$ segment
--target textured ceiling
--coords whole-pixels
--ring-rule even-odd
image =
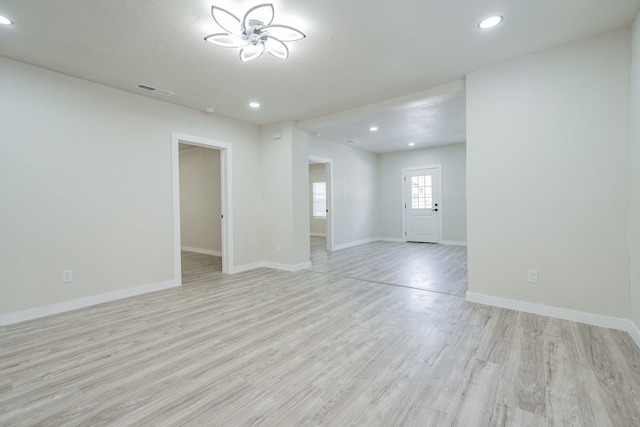
[[[203,41],[204,36],[219,31],[209,12],[213,3],[239,15],[260,1],[150,0],[6,0],[0,3],[0,12],[10,17],[16,25],[0,29],[0,55],[99,83],[200,110],[212,105],[216,114],[259,125],[292,120],[317,125],[322,138],[345,138],[360,140],[364,149],[386,151],[394,144],[405,143],[412,135],[431,144],[450,142],[464,134],[464,95],[399,103],[396,107],[384,102],[462,79],[468,72],[537,51],[626,26],[632,22],[640,6],[640,0],[540,0],[532,1],[424,0],[376,1],[354,0],[275,0],[275,23],[294,25],[308,35],[306,39],[289,44],[291,54],[287,61],[266,55],[250,63],[241,63],[236,50],[217,47]],[[506,17],[502,25],[490,31],[478,31],[478,20],[496,12]],[[175,92],[170,98],[145,93],[133,87],[139,82]],[[350,132],[349,128],[372,121],[381,122],[379,135]],[[383,110],[368,109],[354,118],[343,113],[382,103]],[[254,111],[246,107],[249,100],[261,101],[262,108]],[[339,121],[333,123],[316,119],[331,116]]]
[[[414,144],[413,149],[464,142],[466,134],[466,110],[464,82],[459,81],[409,95],[322,117],[298,122],[298,127],[311,133],[312,137],[328,141],[344,143],[370,152],[381,153],[411,149],[408,144]],[[376,127],[377,131],[370,131],[370,127]]]

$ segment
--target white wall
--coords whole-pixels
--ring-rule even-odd
[[[173,269],[173,240],[171,132],[178,132],[233,143],[235,264],[255,263],[261,259],[255,240],[261,231],[255,213],[259,200],[260,171],[258,129],[253,126],[191,110],[5,59],[0,58],[0,91],[6,101],[0,104],[0,128],[2,132],[2,154],[0,158],[0,314],[4,314],[145,285],[170,281],[179,276]],[[74,283],[61,285],[62,269],[73,269]]]
[[[312,209],[313,205],[313,191],[312,184],[316,182],[326,182],[326,168],[325,164],[309,164],[309,211],[310,231],[311,235],[326,236],[326,224],[327,220],[324,218],[314,218]]]
[[[309,155],[326,158],[333,160],[333,205],[332,219],[334,238],[334,248],[344,247],[360,241],[373,239],[377,238],[377,155],[344,145],[325,141],[312,137],[309,143]]]
[[[380,237],[402,239],[402,217],[403,213],[402,198],[403,187],[402,176],[402,169],[408,167],[441,164],[442,168],[442,218],[443,224],[442,237],[444,241],[463,243],[467,241],[466,232],[467,221],[466,216],[466,147],[463,143],[424,149],[403,151],[378,155],[378,233]]]
[[[180,205],[181,247],[198,252],[221,254],[221,179],[220,156],[220,150],[197,147],[190,147],[179,152],[180,188]]]
[[[308,169],[309,147],[309,136],[307,132],[298,129],[294,127],[292,130],[292,151],[293,221],[294,251],[293,264],[299,266],[307,265],[310,266],[310,231],[308,198],[309,176]]]
[[[628,28],[549,50],[469,74],[467,78],[468,243],[469,291],[474,293],[622,318],[629,318],[628,190],[627,185],[629,127],[630,35]],[[527,269],[539,269],[540,284],[536,286],[526,284]]]
[[[306,133],[293,128],[293,123],[287,122],[262,127],[260,131],[261,147],[260,152],[262,167],[260,185],[262,196],[262,238],[255,237],[262,242],[263,260],[278,267],[295,269],[298,265],[309,262],[309,230],[307,198],[308,176],[308,137]],[[273,133],[279,133],[279,139],[273,139]]]
[[[632,45],[631,102],[631,122],[630,167],[630,184],[629,188],[630,200],[630,249],[631,271],[632,319],[636,326],[640,329],[640,12],[636,18],[633,26]]]

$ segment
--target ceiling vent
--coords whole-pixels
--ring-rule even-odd
[[[170,96],[174,94],[174,92],[158,88],[157,88],[143,84],[139,84],[135,86],[135,87],[142,90],[156,94],[164,96]]]

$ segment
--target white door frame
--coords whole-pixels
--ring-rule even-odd
[[[221,209],[222,219],[221,223],[222,271],[225,275],[233,272],[234,265],[233,252],[233,234],[232,169],[232,144],[180,133],[171,132],[172,183],[174,240],[174,268],[175,280],[181,284],[181,241],[180,218],[179,156],[179,143],[220,150],[221,176]]]
[[[334,221],[333,210],[333,160],[328,158],[318,157],[320,156],[309,155],[309,160],[317,163],[321,163],[325,164],[326,179],[328,192],[327,203],[328,214],[327,212],[326,234],[327,232],[326,241],[326,249],[333,252],[334,244],[333,221]]]
[[[440,198],[438,208],[438,234],[437,239],[440,244],[442,241],[442,219],[443,215],[442,188],[442,164],[433,164],[435,165],[417,166],[402,168],[401,184],[402,186],[402,237],[404,242],[407,242],[406,213],[406,203],[408,202],[406,199],[406,185],[405,178],[408,172],[423,169],[437,169],[440,176],[438,187]]]

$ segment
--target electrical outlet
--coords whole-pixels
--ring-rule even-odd
[[[534,284],[538,284],[539,283],[538,270],[530,270],[532,269],[528,270],[528,276],[527,274],[528,283]]]
[[[69,283],[73,281],[73,271],[71,270],[63,270],[62,273],[62,283]]]

